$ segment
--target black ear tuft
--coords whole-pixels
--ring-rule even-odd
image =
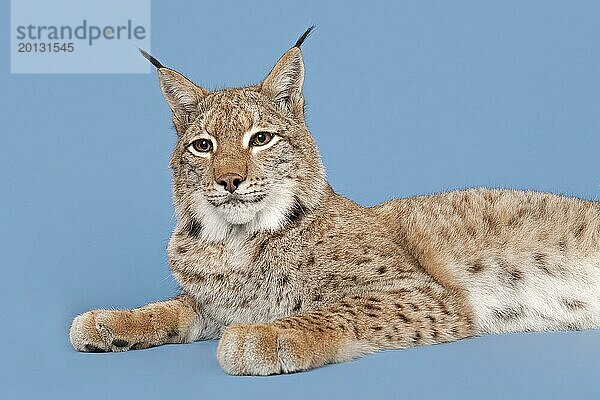
[[[144,50],[138,47],[138,49],[144,57],[158,69],[160,68],[164,68],[164,66],[155,58],[147,52]]]
[[[300,48],[303,43],[314,30],[316,27],[317,26],[313,25],[307,29],[296,42],[294,46],[292,47],[295,47]]]

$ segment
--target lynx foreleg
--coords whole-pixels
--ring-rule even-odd
[[[70,331],[70,340],[75,350],[87,352],[124,351],[132,349],[140,349],[170,343],[187,343],[203,338],[217,337],[216,328],[209,325],[199,312],[193,299],[186,295],[181,295],[172,299],[160,302],[151,303],[139,308],[128,310],[91,310],[76,317],[73,321]]]
[[[319,367],[325,364],[346,361],[380,349],[400,348],[458,340],[473,334],[470,314],[461,301],[451,293],[442,289],[436,290],[426,287],[350,297],[338,303],[266,324],[233,324],[225,330],[218,347],[217,356],[221,365],[227,373],[237,375],[265,375],[291,372]]]

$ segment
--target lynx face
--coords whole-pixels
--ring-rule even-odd
[[[157,67],[161,89],[173,113],[173,121],[178,133],[178,141],[169,164],[174,171],[174,201],[180,220],[200,224],[204,240],[222,241],[232,229],[242,229],[249,233],[277,230],[292,220],[298,214],[316,207],[324,195],[327,186],[321,161],[313,139],[305,126],[302,88],[304,69],[300,47],[294,47],[284,54],[262,83],[239,89],[227,89],[210,92],[196,85],[180,74],[165,67],[148,54],[143,54]]]
[[[198,105],[199,115],[180,137],[171,162],[179,189],[177,196],[188,199],[192,213],[200,216],[208,214],[222,218],[225,222],[233,225],[256,224],[254,228],[275,229],[285,222],[286,217],[297,205],[298,191],[304,177],[311,174],[311,166],[319,164],[318,156],[314,150],[314,141],[306,130],[303,123],[278,110],[273,102],[259,93],[248,89],[218,91],[205,97]]]

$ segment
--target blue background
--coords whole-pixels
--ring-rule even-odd
[[[489,336],[455,343],[371,355],[357,361],[293,375],[262,378],[226,376],[215,360],[216,341],[115,354],[78,354],[71,349],[67,334],[73,315],[97,307],[131,307],[170,296],[177,290],[166,265],[165,247],[174,221],[167,164],[175,136],[154,75],[9,75],[8,2],[3,2],[0,77],[1,142],[0,250],[2,274],[0,281],[0,398],[57,398],[116,399],[131,395],[142,399],[240,398],[467,398],[599,398],[600,390],[600,331]],[[160,60],[210,88],[257,82],[310,23],[320,26],[305,45],[307,117],[320,148],[331,184],[338,192],[366,205],[397,197],[472,186],[495,186],[539,189],[596,199],[600,197],[599,149],[600,145],[600,7],[597,2],[478,1],[324,2],[302,0],[290,2],[152,2],[152,51]]]

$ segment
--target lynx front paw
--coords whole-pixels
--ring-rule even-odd
[[[131,311],[101,310],[93,310],[82,314],[76,317],[73,321],[70,330],[70,340],[74,348],[79,351],[86,352],[115,352],[148,347],[150,346],[147,341],[136,330]]]
[[[306,341],[302,340],[302,333],[296,330],[278,328],[268,324],[234,324],[225,330],[220,340],[217,351],[217,359],[226,373],[234,375],[268,375],[293,372],[310,368],[309,348],[307,349]]]

